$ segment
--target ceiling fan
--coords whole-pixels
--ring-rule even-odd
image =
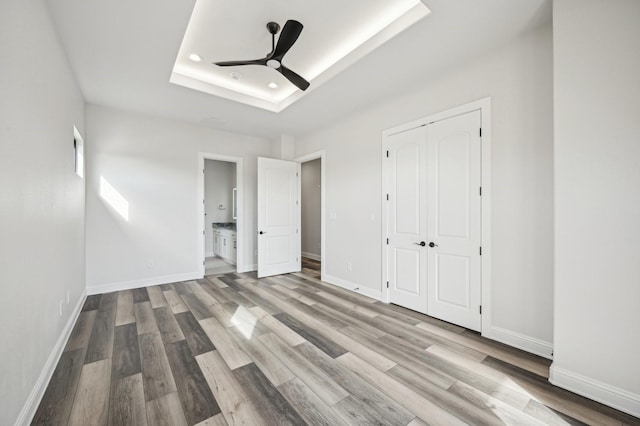
[[[298,38],[304,26],[300,22],[293,20],[288,20],[285,24],[279,37],[277,46],[275,42],[275,36],[280,29],[280,25],[274,22],[269,22],[266,27],[272,36],[272,50],[265,58],[253,60],[237,61],[215,62],[215,65],[222,66],[261,65],[267,66],[274,69],[279,72],[292,83],[300,89],[304,91],[309,87],[310,83],[296,73],[286,67],[281,63],[284,56],[291,48]]]

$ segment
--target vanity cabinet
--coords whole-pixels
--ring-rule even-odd
[[[236,233],[234,230],[226,229],[218,229],[214,229],[214,255],[218,256],[230,263],[236,264],[237,252],[237,246]]]

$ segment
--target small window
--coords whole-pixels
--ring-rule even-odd
[[[75,172],[79,177],[84,178],[84,142],[78,131],[74,125],[74,137],[73,141],[74,151],[74,168]]]

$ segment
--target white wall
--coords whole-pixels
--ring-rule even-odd
[[[84,280],[84,181],[74,173],[73,125],[82,132],[84,125],[84,103],[44,3],[35,1],[0,1],[0,135],[0,324],[0,424],[12,424],[17,420],[28,423],[39,401],[38,390],[43,390],[57,361],[57,352],[65,342],[65,335],[75,318],[72,311],[83,302]],[[63,315],[59,315],[59,300],[63,300]]]
[[[246,264],[238,268],[251,268],[255,263],[256,231],[256,156],[268,156],[269,141],[151,117],[126,113],[92,105],[87,107],[87,137],[92,142],[88,157],[87,192],[87,283],[89,294],[124,286],[140,286],[196,277],[203,263],[198,253],[199,227],[197,190],[198,166],[198,152],[244,157],[244,240],[241,244]],[[100,177],[105,179],[127,200],[129,207],[129,221],[125,220],[99,196]]]
[[[205,211],[206,215],[205,224],[205,255],[208,257],[213,256],[213,232],[212,223],[227,223],[236,222],[233,218],[232,204],[233,198],[232,192],[236,184],[236,164],[228,162],[213,160],[205,160]],[[221,204],[224,209],[218,208]]]
[[[553,244],[552,95],[552,35],[550,26],[546,26],[509,43],[493,53],[435,77],[425,76],[423,81],[407,82],[408,91],[350,116],[332,126],[297,138],[297,156],[326,148],[326,260],[326,278],[363,289],[372,294],[381,292],[381,264],[382,236],[380,218],[382,206],[381,179],[381,132],[385,129],[488,96],[492,97],[492,215],[493,243],[492,326],[511,331],[516,344],[541,343],[545,351],[551,352],[553,313]],[[348,271],[348,261],[354,270]]]
[[[302,254],[317,259],[321,257],[321,159],[317,159],[301,164],[301,244]]]
[[[555,240],[555,357],[552,369],[552,382],[640,416],[640,102],[640,3],[636,0],[555,0],[554,4],[555,218],[556,225]]]

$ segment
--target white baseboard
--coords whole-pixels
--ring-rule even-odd
[[[634,416],[640,417],[640,395],[622,389],[556,366],[552,364],[550,370],[550,376],[549,381],[556,386],[563,388],[581,395]]]
[[[321,261],[321,257],[320,255],[308,252],[301,252],[302,257],[306,257],[312,259],[312,260]]]
[[[382,301],[382,292],[377,290],[362,286],[348,281],[328,274],[323,275],[323,281],[327,282],[340,287],[372,298],[378,300]]]
[[[538,339],[519,333],[499,327],[492,326],[489,330],[482,330],[482,336],[495,340],[508,345],[540,356],[549,359],[553,359],[553,344],[542,340]]]
[[[87,291],[89,295],[101,294],[106,293],[137,288],[169,283],[192,280],[204,278],[201,272],[193,272],[191,273],[187,273],[181,274],[147,278],[135,280],[113,283],[105,284],[89,287]]]
[[[14,425],[26,425],[30,424],[42,399],[53,374],[63,352],[65,346],[81,311],[87,296],[86,289],[81,295],[76,304],[67,322],[55,344],[36,382]]]

